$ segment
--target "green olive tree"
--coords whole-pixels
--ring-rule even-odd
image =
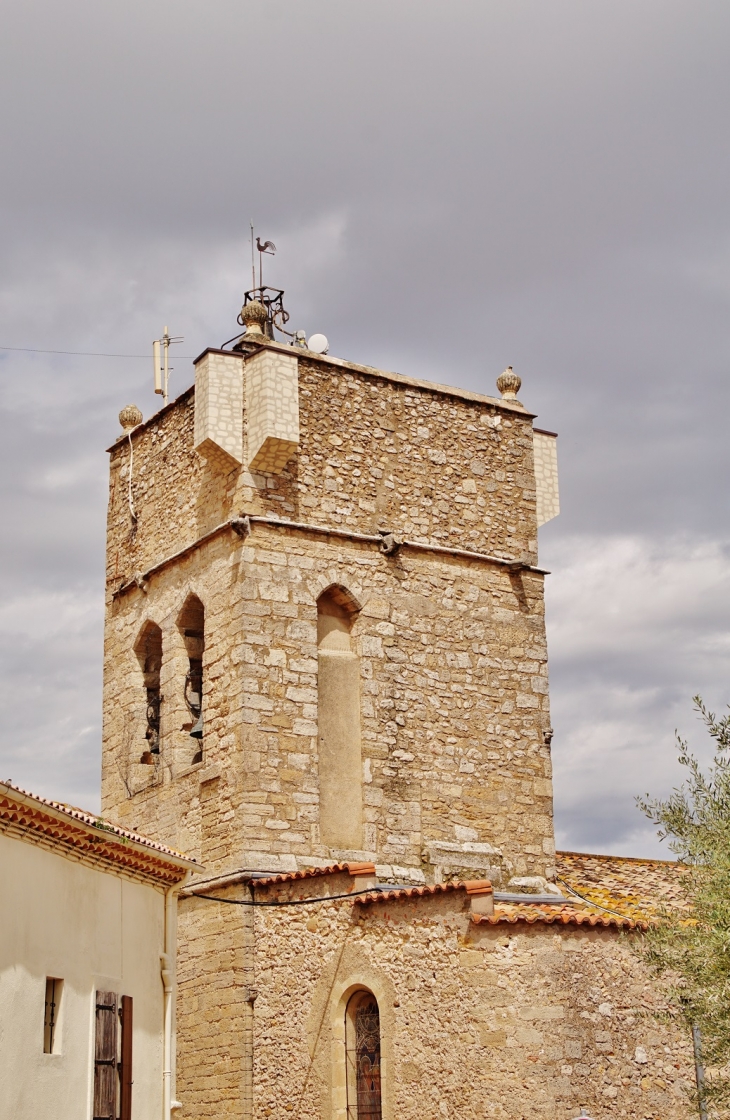
[[[690,909],[664,912],[660,921],[651,926],[639,950],[650,965],[667,978],[671,1001],[694,1035],[696,1051],[700,1037],[705,1074],[704,1085],[699,1075],[700,1115],[726,1107],[730,1102],[730,958],[730,715],[717,719],[697,695],[693,703],[714,743],[714,757],[706,772],[677,733],[678,759],[687,772],[686,781],[665,800],[638,797],[637,803],[688,870],[682,879]]]

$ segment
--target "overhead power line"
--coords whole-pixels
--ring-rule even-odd
[[[110,358],[123,358],[142,359],[149,360],[150,355],[89,352],[81,352],[58,350],[50,350],[34,348],[24,348],[18,347],[0,346],[0,350],[5,351],[26,352],[74,356],[90,356]],[[192,360],[196,355],[178,355],[175,356]]]

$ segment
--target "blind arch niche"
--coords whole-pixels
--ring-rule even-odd
[[[322,843],[332,849],[362,850],[362,776],[360,710],[360,659],[352,648],[351,631],[360,606],[347,589],[334,584],[326,589],[317,599],[318,621],[318,731],[320,800],[320,834]]]

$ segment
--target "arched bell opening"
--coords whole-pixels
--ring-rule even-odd
[[[149,621],[144,625],[136,642],[134,648],[142,673],[142,684],[145,694],[145,710],[146,722],[145,737],[147,744],[139,760],[142,764],[153,765],[160,751],[161,705],[160,678],[162,663],[162,630],[156,623]]]
[[[203,707],[203,657],[205,645],[205,612],[203,604],[196,594],[190,594],[187,599],[178,617],[178,628],[183,638],[188,658],[188,665],[183,688],[184,701],[189,713],[189,720],[182,726],[196,743],[191,763],[202,762],[203,754],[204,716]]]

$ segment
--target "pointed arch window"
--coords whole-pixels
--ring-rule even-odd
[[[382,1120],[381,1070],[381,1045],[379,1007],[375,997],[370,991],[357,991],[347,1003],[345,1028],[347,1076],[347,1120]]]

